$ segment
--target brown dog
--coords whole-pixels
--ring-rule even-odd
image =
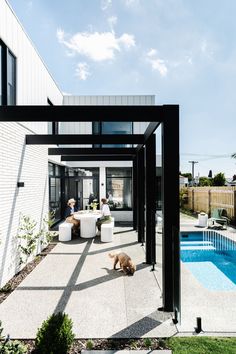
[[[114,258],[114,264],[113,269],[116,270],[116,265],[119,261],[120,264],[120,266],[125,274],[128,274],[133,275],[136,269],[136,267],[129,256],[126,253],[122,252],[121,253],[115,254],[109,254],[109,255],[110,258]]]

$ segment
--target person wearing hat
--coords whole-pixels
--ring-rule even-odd
[[[77,236],[79,231],[80,225],[80,221],[75,219],[73,215],[73,214],[79,210],[76,206],[75,207],[76,202],[74,198],[70,198],[67,203],[67,207],[65,211],[65,216],[66,222],[72,223],[73,224],[72,231],[73,235],[75,235]]]
[[[100,235],[101,231],[101,225],[104,223],[108,223],[112,222],[110,209],[108,204],[108,200],[106,198],[102,198],[101,201],[102,202],[101,211],[102,217],[97,220],[96,225],[98,229],[97,235]]]

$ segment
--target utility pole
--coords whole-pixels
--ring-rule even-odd
[[[194,180],[195,182],[194,173],[194,166],[197,162],[198,164],[198,161],[190,161],[188,162],[192,164],[192,186],[194,186]]]

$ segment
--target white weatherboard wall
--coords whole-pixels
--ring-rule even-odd
[[[37,122],[23,122],[19,123],[13,122],[0,123],[0,226],[0,288],[18,271],[19,261],[19,255],[17,249],[18,241],[17,236],[19,225],[19,219],[21,214],[30,216],[37,221],[36,230],[41,228],[44,215],[48,212],[48,157],[47,152],[48,146],[25,145],[25,134],[47,134],[47,123]],[[47,97],[54,104],[58,105],[62,104],[63,95],[52,78],[26,33],[10,7],[5,0],[0,0],[0,38],[16,57],[17,65],[17,105],[47,105]],[[24,182],[25,186],[18,188],[16,182]]]
[[[17,105],[47,105],[47,98],[49,98],[53,104],[58,105],[62,104],[63,96],[57,85],[45,66],[42,60],[36,50],[10,6],[5,0],[0,0],[0,37],[5,44],[15,56],[17,61]]]

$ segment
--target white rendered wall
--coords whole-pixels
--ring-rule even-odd
[[[25,134],[47,134],[47,123],[37,122],[20,122],[22,123],[10,122],[4,123],[0,121],[0,194],[1,198],[0,209],[0,287],[4,285],[18,270],[19,259],[17,249],[17,232],[19,225],[19,219],[21,214],[30,216],[37,221],[38,230],[42,225],[42,220],[44,216],[48,211],[48,156],[47,152],[48,146],[25,145]],[[49,98],[53,104],[60,105],[62,102],[63,96],[55,82],[49,73],[19,21],[14,14],[11,8],[5,0],[0,0],[0,38],[16,57],[17,73],[16,79],[17,87],[17,105],[47,105],[47,99]],[[18,188],[17,181],[26,183],[24,187]]]

